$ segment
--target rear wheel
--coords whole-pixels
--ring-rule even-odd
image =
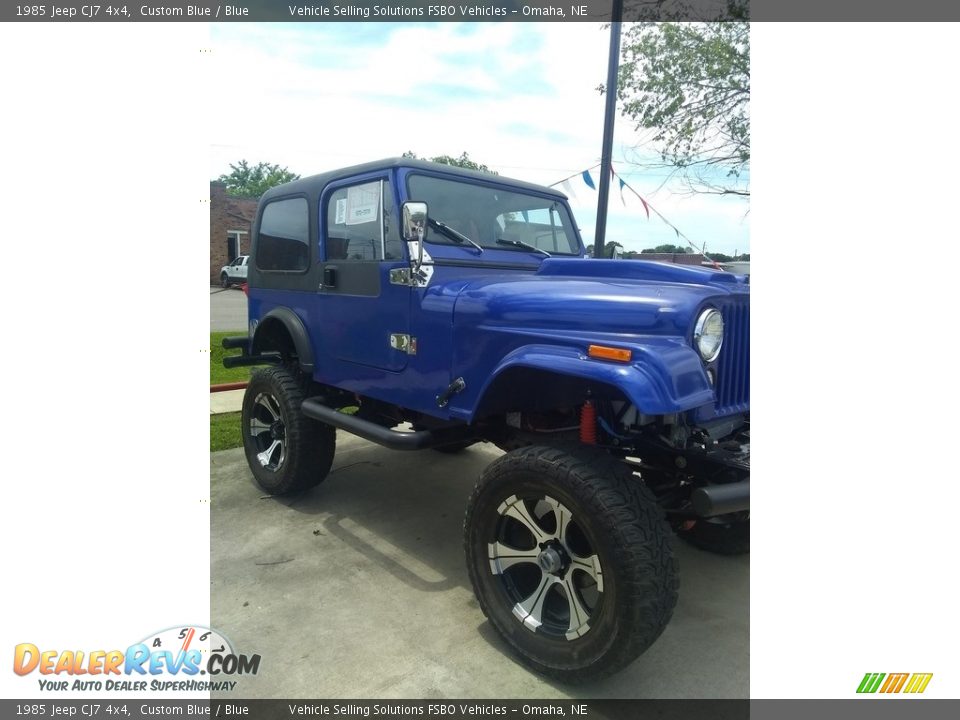
[[[301,380],[294,371],[281,366],[254,371],[246,390],[242,407],[242,431],[245,452],[249,466],[258,484],[270,494],[277,495],[310,488],[320,483],[328,475],[335,453],[336,432],[333,427],[308,418],[301,413],[300,406],[304,398]]]
[[[536,670],[566,682],[588,681],[609,675],[630,663],[657,639],[670,619],[677,598],[678,574],[661,511],[645,487],[623,465],[601,452],[532,446],[511,452],[491,464],[483,473],[472,496],[465,521],[465,548],[471,580],[482,610],[493,625],[524,662]]]

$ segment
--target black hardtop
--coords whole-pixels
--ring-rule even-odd
[[[261,202],[284,196],[304,194],[312,198],[318,197],[326,186],[332,182],[362,174],[399,168],[416,169],[441,173],[457,178],[506,184],[518,190],[552,195],[565,200],[567,196],[553,188],[482,172],[427,161],[398,157],[394,157],[352,166],[302,178],[272,188],[262,195]]]

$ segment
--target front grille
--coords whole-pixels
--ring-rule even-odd
[[[749,360],[750,352],[749,325],[749,297],[739,301],[732,300],[719,305],[724,321],[724,339],[717,365],[717,375],[715,388],[716,398],[716,415],[720,416],[749,411]]]

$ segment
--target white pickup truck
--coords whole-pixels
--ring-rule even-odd
[[[241,284],[247,282],[248,268],[248,255],[243,255],[238,257],[231,263],[221,268],[220,278],[221,286],[226,288],[233,284]]]

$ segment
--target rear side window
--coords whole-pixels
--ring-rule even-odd
[[[257,267],[262,270],[271,271],[305,271],[309,266],[308,204],[306,198],[291,198],[271,202],[265,206],[261,218],[256,259]]]

